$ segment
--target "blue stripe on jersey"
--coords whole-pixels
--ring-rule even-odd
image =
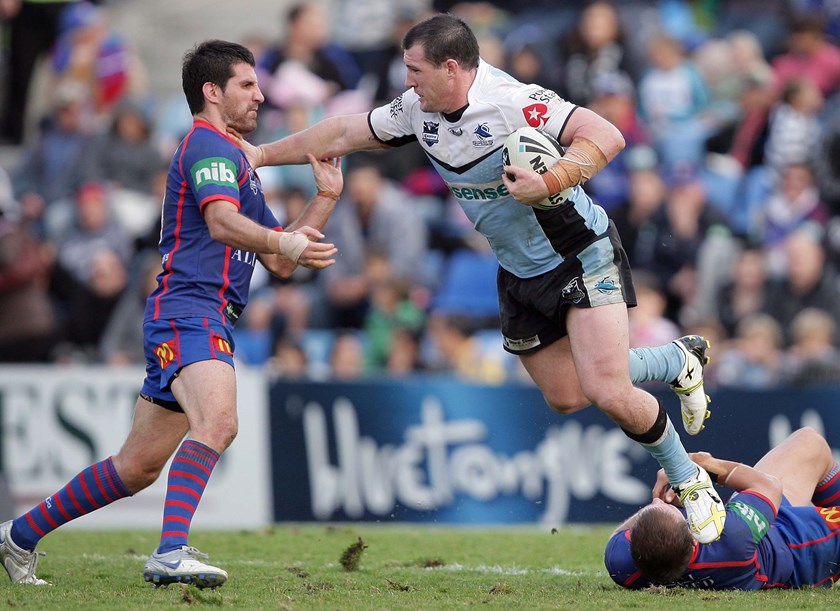
[[[188,317],[206,317],[216,320],[224,320],[223,311],[229,301],[243,308],[247,304],[250,281],[257,258],[256,253],[235,249],[212,239],[202,213],[203,206],[213,201],[224,200],[237,206],[241,214],[268,228],[278,228],[279,224],[267,206],[259,178],[247,162],[242,151],[233,141],[206,122],[197,120],[178,148],[170,165],[162,214],[162,228],[159,248],[164,269],[158,277],[158,285],[147,301],[145,318],[155,320]]]

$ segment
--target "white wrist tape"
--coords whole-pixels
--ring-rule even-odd
[[[297,263],[300,257],[309,244],[309,240],[307,236],[298,232],[279,232],[279,253]]]

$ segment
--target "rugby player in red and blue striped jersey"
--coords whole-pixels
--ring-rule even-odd
[[[720,539],[706,545],[693,540],[680,510],[671,504],[676,497],[661,473],[653,490],[654,500],[616,529],[605,548],[605,563],[610,576],[620,586],[636,589],[659,585],[725,590],[755,590],[771,588],[799,588],[807,586],[830,586],[840,578],[840,470],[825,439],[812,428],[803,428],[794,433],[764,456],[754,467],[713,457],[707,453],[692,454],[692,459],[716,476],[719,483],[737,491],[728,501],[726,527]]]
[[[195,123],[176,151],[170,166],[163,208],[160,247],[163,268],[157,286],[148,299],[144,321],[146,376],[136,405],[132,428],[119,453],[83,470],[64,487],[25,514],[0,526],[0,560],[14,583],[45,585],[35,574],[38,556],[34,549],[42,537],[67,522],[144,489],[157,479],[169,458],[175,453],[169,473],[160,543],[144,568],[144,579],[158,586],[178,581],[211,588],[224,584],[228,573],[203,561],[208,557],[187,544],[191,521],[218,458],[238,433],[232,328],[247,303],[250,280],[257,260],[275,275],[286,277],[299,265],[319,270],[333,264],[337,249],[320,233],[344,185],[337,158],[320,161],[309,155],[318,192],[301,215],[284,231],[266,205],[259,178],[228,130],[244,135],[256,129],[257,109],[264,99],[257,82],[253,54],[241,45],[213,39],[199,44],[185,55],[182,67],[183,88]]]

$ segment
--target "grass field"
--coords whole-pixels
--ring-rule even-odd
[[[40,561],[38,575],[54,584],[50,587],[3,586],[7,607],[79,609],[206,608],[291,609],[446,609],[470,607],[516,609],[710,609],[840,609],[840,588],[757,592],[707,592],[683,590],[624,591],[613,585],[603,568],[602,551],[611,527],[569,528],[556,533],[535,527],[510,529],[449,528],[414,525],[286,525],[255,532],[194,532],[190,543],[211,555],[211,562],[228,570],[230,577],[225,586],[212,591],[177,585],[156,589],[142,580],[142,567],[158,539],[158,532],[87,532],[72,530],[50,534],[38,547],[49,554]],[[362,541],[361,554],[346,553]]]

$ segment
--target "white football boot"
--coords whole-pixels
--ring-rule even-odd
[[[228,574],[224,570],[204,563],[201,559],[208,560],[208,555],[201,552],[193,547],[183,546],[177,549],[161,554],[154,552],[145,565],[143,574],[145,581],[153,583],[157,587],[166,586],[172,583],[182,583],[191,584],[201,589],[221,586],[227,580]]]
[[[686,511],[687,521],[693,536],[699,543],[710,543],[719,539],[723,531],[726,518],[725,507],[713,485],[708,473],[702,468],[698,466],[698,471],[695,476],[673,487]]]
[[[12,539],[10,533],[12,524],[11,520],[0,524],[0,559],[12,582],[17,584],[34,585],[51,585],[46,581],[36,577],[35,572],[39,557],[45,553],[26,550],[17,546]]]
[[[705,351],[710,345],[708,340],[701,336],[695,335],[689,335],[677,339],[673,343],[677,345],[685,357],[685,362],[680,373],[670,385],[671,389],[678,395],[681,405],[681,411],[684,428],[689,435],[697,435],[704,427],[704,422],[711,414],[707,407],[711,400],[705,393],[703,383],[703,368],[710,360]]]

